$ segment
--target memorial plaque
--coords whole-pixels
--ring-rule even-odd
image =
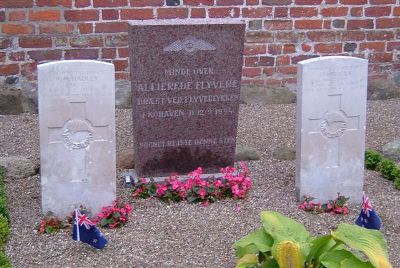
[[[336,197],[338,193],[350,198],[350,202],[359,202],[362,195],[364,167],[367,85],[368,64],[367,60],[357,58],[340,56],[331,56],[301,61],[298,65],[297,131],[296,184],[298,198],[305,196],[312,196],[319,202],[325,202]]]
[[[133,103],[133,118],[135,157],[135,169],[139,176],[167,176],[174,172],[184,174],[200,166],[208,173],[218,172],[219,168],[233,164],[236,140],[245,25],[241,20],[228,20],[183,20],[153,21],[130,21],[129,32],[130,57]]]
[[[110,205],[116,196],[115,131],[115,96],[114,65],[102,62],[78,60],[74,61],[63,61],[38,65],[39,122],[40,128],[40,152],[41,166],[42,208],[43,212],[51,211],[62,217],[69,215],[75,207],[83,205],[90,209],[95,214],[100,212],[102,206]]]

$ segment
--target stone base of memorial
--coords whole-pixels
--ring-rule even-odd
[[[138,182],[141,178],[142,179],[146,180],[146,182],[150,182],[152,180],[156,182],[163,182],[171,176],[146,177],[139,177],[135,169],[128,169],[124,179],[124,183],[127,187],[133,184]],[[221,179],[223,175],[222,173],[211,173],[209,174],[203,174],[199,177],[202,179],[214,178],[215,179]],[[185,181],[188,177],[188,175],[179,175],[179,180],[181,181]]]

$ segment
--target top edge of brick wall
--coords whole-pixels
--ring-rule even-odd
[[[8,0],[0,0],[0,8],[22,8],[45,7],[85,8],[106,8],[129,7],[155,7],[166,6],[166,0],[93,0],[92,4],[90,0]],[[305,5],[319,5],[323,4],[330,5],[338,4],[345,5],[364,5],[368,4],[373,5],[392,4],[396,4],[398,0],[181,0],[178,6],[255,6],[259,5],[274,6]]]

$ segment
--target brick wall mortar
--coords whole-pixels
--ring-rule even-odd
[[[19,75],[24,79],[36,81],[36,64],[50,61],[68,59],[93,59],[111,62],[116,65],[116,79],[129,80],[129,64],[127,44],[126,21],[130,19],[153,19],[234,17],[244,19],[247,28],[243,71],[243,83],[262,84],[293,85],[296,80],[296,63],[304,59],[328,55],[347,55],[365,58],[370,61],[370,77],[389,79],[398,74],[400,69],[400,0],[181,0],[181,6],[167,7],[164,0],[112,0],[2,0],[0,6],[0,77]]]

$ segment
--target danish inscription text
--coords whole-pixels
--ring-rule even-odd
[[[162,98],[164,97],[156,98],[151,97],[147,98],[137,98],[137,105],[154,105],[177,104],[182,104],[201,103],[224,102],[234,102],[239,100],[239,95],[200,95],[199,96],[195,96],[173,97],[168,97]]]
[[[212,138],[195,139],[173,140],[152,141],[140,142],[139,144],[139,148],[143,149],[158,148],[173,147],[190,146],[211,146],[220,145],[235,144],[237,140],[233,137],[214,137]]]
[[[205,68],[199,68],[193,69],[185,68],[165,69],[164,72],[166,75],[171,76],[180,76],[199,75],[211,75],[215,74],[214,72],[214,68],[212,67],[207,67]]]
[[[212,80],[214,81],[174,81],[151,83],[134,83],[133,86],[134,90],[141,92],[165,91],[174,91],[195,90],[199,90],[222,89],[226,89],[239,88],[240,86],[239,81],[237,80],[218,81]]]

